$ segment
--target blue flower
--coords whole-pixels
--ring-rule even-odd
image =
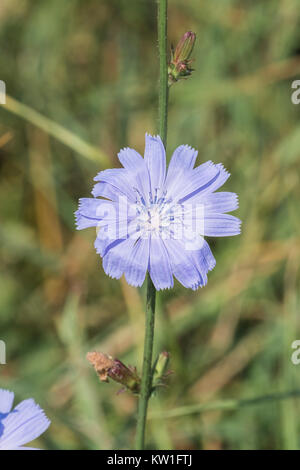
[[[12,410],[14,397],[14,393],[0,388],[0,450],[35,450],[28,447],[23,447],[24,445],[40,436],[49,426],[50,422],[40,407],[35,403],[33,399],[28,399],[23,401]]]
[[[197,152],[185,144],[177,148],[173,154],[167,172],[165,149],[159,136],[155,137],[146,134],[146,141],[144,158],[133,149],[125,148],[118,155],[122,168],[101,171],[95,178],[96,183],[92,192],[93,198],[80,199],[76,217],[77,228],[97,227],[96,250],[103,258],[103,267],[106,274],[118,280],[124,274],[128,283],[134,286],[141,286],[144,281],[147,269],[157,290],[173,287],[173,275],[185,287],[195,289],[207,283],[207,273],[214,268],[216,262],[204,236],[215,237],[236,235],[240,233],[240,219],[226,213],[238,208],[237,194],[229,192],[215,192],[228,180],[229,174],[221,164],[215,164],[210,161],[194,168]]]

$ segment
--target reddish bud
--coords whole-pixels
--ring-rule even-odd
[[[184,34],[178,43],[175,49],[176,50],[172,50],[171,59],[168,69],[168,81],[170,86],[181,79],[186,78],[191,75],[193,70],[191,67],[192,60],[190,58],[194,45],[196,38],[196,34],[190,31]]]
[[[100,352],[89,352],[87,355],[87,359],[93,366],[99,377],[101,381],[108,382],[108,377],[115,381],[121,384],[134,393],[139,393],[140,389],[140,378],[137,373],[135,368],[128,367],[119,360],[117,359],[113,359],[112,357]]]

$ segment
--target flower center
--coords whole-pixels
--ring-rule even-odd
[[[162,197],[158,198],[157,195],[158,191],[156,190],[154,199],[150,194],[150,202],[146,203],[144,199],[137,190],[138,196],[136,203],[136,212],[137,216],[136,220],[138,228],[144,236],[148,237],[150,235],[157,236],[170,235],[172,232],[172,226],[176,223],[182,223],[182,217],[174,215],[174,206],[171,199],[168,199],[166,192]]]
[[[137,212],[137,220],[138,224],[143,231],[150,232],[155,232],[159,233],[161,228],[163,219],[160,212],[160,207],[158,204],[154,204],[154,205],[138,207]]]
[[[162,226],[163,221],[163,217],[161,216],[160,211],[159,212],[160,206],[158,205],[154,205],[153,207],[149,208],[148,212],[149,216],[147,223],[150,231],[159,231],[161,226]]]

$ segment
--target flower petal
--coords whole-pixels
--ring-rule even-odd
[[[5,414],[10,412],[13,404],[14,398],[14,393],[4,389],[0,389],[0,414]]]
[[[172,239],[166,240],[166,246],[169,256],[172,271],[174,275],[177,279],[184,287],[191,288],[195,290],[200,286],[204,285],[204,281],[201,276],[191,256],[189,251],[186,250],[183,242],[178,240]]]
[[[191,251],[190,254],[194,261],[195,265],[200,273],[203,280],[203,285],[206,285],[207,281],[207,272],[212,270],[215,266],[216,262],[214,257],[207,242],[203,239],[203,241],[201,249],[195,251]]]
[[[133,238],[128,238],[125,240],[116,240],[112,242],[107,246],[103,255],[103,268],[106,274],[112,278],[117,279],[121,278],[128,264],[128,259],[132,251],[135,241]]]
[[[132,149],[128,148],[124,148],[119,152],[118,157],[121,163],[128,172],[130,172],[131,176],[136,181],[135,185],[142,195],[147,202],[149,201],[150,185],[150,177],[149,173],[148,168],[145,161],[138,152]]]
[[[164,185],[166,170],[166,157],[164,145],[159,136],[152,136],[146,133],[145,142],[145,147],[144,158],[148,168],[150,176],[151,188],[153,197],[157,188],[162,190]]]
[[[33,399],[29,399],[22,402],[2,420],[2,425],[4,426],[4,430],[0,440],[0,449],[14,449],[27,443],[30,442],[38,437],[49,427],[50,423],[43,410],[35,403]]]
[[[238,198],[236,194],[231,192],[218,192],[209,194],[203,196],[204,211],[205,215],[216,213],[223,213],[230,212],[238,208]]]
[[[34,448],[26,446],[19,446],[21,447],[17,447],[12,450],[32,450],[37,451],[41,449],[35,448]]]
[[[182,190],[182,179],[185,175],[192,174],[192,170],[194,166],[197,156],[198,152],[194,149],[186,145],[180,145],[174,152],[169,163],[167,175],[165,184],[165,188],[168,192],[168,196],[172,196],[174,188],[178,187]]]
[[[193,181],[195,189],[190,193],[186,195],[182,198],[180,202],[184,202],[187,200],[194,203],[198,203],[198,199],[201,203],[204,196],[210,194],[220,188],[226,181],[230,175],[228,171],[224,168],[222,164],[213,164],[214,168],[215,174],[212,173],[212,176],[210,180],[208,179],[206,183],[201,182],[201,186],[197,184],[197,173],[196,176],[196,180]],[[201,168],[204,164],[198,167],[192,171],[196,171],[199,167],[199,173]],[[211,163],[210,161],[206,164]]]
[[[107,247],[111,242],[112,241],[110,237],[109,238],[108,230],[107,226],[105,226],[100,228],[97,232],[97,236],[94,245],[95,248],[97,253],[98,253],[102,258],[104,254]]]
[[[95,198],[98,197],[103,197],[110,200],[115,202],[118,201],[118,200],[120,196],[124,196],[124,193],[117,188],[113,186],[108,183],[102,182],[100,182],[95,184],[93,190],[92,189],[92,194]]]
[[[218,177],[220,172],[217,166],[213,162],[209,161],[208,162],[201,164],[190,173],[185,185],[181,185],[181,187],[178,191],[176,196],[181,204],[182,203],[199,193],[203,191],[213,183]]]
[[[116,220],[116,205],[112,202],[107,200],[103,200],[95,198],[81,198],[79,201],[79,209],[75,212],[76,224],[78,230],[83,229],[89,227],[98,226],[100,221],[104,219],[107,220]]]
[[[134,188],[136,183],[130,172],[124,168],[119,168],[115,169],[109,169],[99,172],[97,176],[94,179],[95,181],[108,183],[112,188],[116,188],[120,192],[127,197],[130,202],[135,202],[136,198],[136,193],[133,188]]]
[[[213,214],[211,215],[205,216],[204,223],[204,235],[209,236],[215,237],[232,236],[240,234],[240,229],[241,221],[237,217],[227,214]]]
[[[173,287],[174,282],[171,269],[170,260],[164,242],[160,238],[156,238],[152,237],[150,241],[150,249],[149,272],[150,276],[154,285],[157,290],[165,289]]]
[[[144,239],[140,238],[135,244],[128,258],[127,268],[125,270],[125,277],[128,283],[136,287],[143,284],[148,267],[149,263],[149,255],[150,243],[149,239]]]

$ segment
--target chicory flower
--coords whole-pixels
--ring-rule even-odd
[[[14,393],[0,388],[0,450],[37,450],[23,445],[25,445],[38,437],[49,427],[50,423],[43,410],[37,405],[33,399],[24,400],[13,409]]]
[[[76,216],[77,228],[97,227],[96,250],[103,259],[103,267],[106,274],[118,280],[123,274],[130,285],[139,286],[143,284],[147,270],[157,290],[173,287],[173,275],[183,286],[194,290],[207,284],[207,273],[214,268],[216,261],[204,236],[219,237],[236,235],[240,233],[240,220],[232,215],[226,214],[238,208],[237,194],[230,192],[214,192],[225,183],[229,176],[222,164],[209,161],[194,168],[197,155],[197,151],[186,145],[182,145],[174,151],[167,171],[165,148],[159,136],[154,137],[146,134],[146,141],[144,158],[133,149],[125,148],[118,155],[122,168],[103,170],[95,178],[96,183],[92,192],[93,198],[80,199]]]

